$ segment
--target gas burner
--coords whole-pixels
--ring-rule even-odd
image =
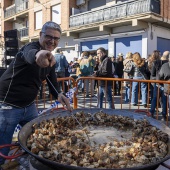
[[[54,169],[49,167],[46,165],[45,165],[33,157],[31,156],[29,156],[29,164],[30,170],[54,170]]]

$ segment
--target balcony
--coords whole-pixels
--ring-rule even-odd
[[[28,36],[28,29],[30,28],[26,27],[28,28],[23,28],[19,30],[20,34],[20,38],[23,38]]]
[[[20,3],[15,4],[17,5],[14,4],[8,7],[4,10],[4,18],[12,17],[13,16],[21,12],[23,12],[28,9],[28,1],[26,0],[25,0]]]
[[[7,18],[15,15],[16,13],[16,9],[15,4],[14,4],[10,6],[4,10],[4,17]]]
[[[115,6],[106,7],[98,10],[92,11],[90,11],[74,15],[70,16],[70,27],[72,27],[81,26],[98,22],[108,21],[110,20],[119,19],[123,18],[124,19],[130,16],[136,15],[138,14],[153,13],[160,14],[160,2],[157,0],[132,0],[124,3],[113,5]]]
[[[28,10],[28,4],[27,0],[23,1],[21,2],[23,3],[18,3],[18,5],[16,7],[16,13],[18,13],[26,10],[27,8]]]

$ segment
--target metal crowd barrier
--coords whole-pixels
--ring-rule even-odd
[[[48,107],[52,104],[55,100],[51,94],[48,87],[46,80],[45,79],[42,83],[42,85],[39,93],[36,98],[36,105],[38,109],[40,109],[38,108],[44,109]],[[74,78],[70,77],[67,77],[63,78],[57,78],[57,82],[59,83],[59,87],[60,85],[63,91],[65,87],[66,85],[68,89],[67,88],[68,92],[71,88],[76,87],[76,82]],[[73,97],[73,103],[76,104],[76,97]]]
[[[163,110],[161,109],[159,105],[160,94],[159,96],[160,89],[160,84],[169,84],[170,87],[170,81],[148,80],[122,79],[124,78],[113,78],[91,77],[83,77],[76,79],[76,80],[71,77],[67,77],[65,78],[58,78],[57,81],[62,83],[62,88],[63,90],[66,82],[67,82],[68,87],[67,91],[68,90],[74,87],[77,87],[77,91],[73,97],[73,101],[72,105],[74,109],[79,108],[94,108],[98,107],[99,95],[98,87],[101,80],[105,81],[105,87],[106,89],[108,81],[112,81],[112,94],[113,104],[115,107],[115,109],[129,109],[135,112],[143,112],[150,116],[149,112],[151,104],[151,84],[152,84],[156,83],[158,87],[157,97],[156,108],[156,119],[159,119],[159,111]],[[125,93],[126,82],[128,82],[129,87],[130,91],[130,98],[131,100],[132,92],[132,86],[133,82],[138,82],[138,101],[137,106],[133,106],[130,101],[128,103],[124,101]],[[43,108],[46,108],[48,104],[52,104],[54,101],[51,95],[48,91],[47,88],[46,82],[44,80],[42,88],[43,87],[42,93],[43,93],[41,101],[41,107],[43,104]],[[141,96],[140,89],[141,91],[140,84],[143,82],[147,83],[147,104],[145,109],[141,104]],[[115,96],[114,93],[115,86],[119,81],[121,86],[121,91],[120,96]],[[169,111],[169,97],[168,95],[166,104],[167,110],[167,121],[168,123]],[[108,108],[108,105],[106,97],[105,97],[103,101],[103,108]],[[37,96],[36,103],[37,103],[37,107],[39,107],[39,96]],[[88,81],[89,88],[86,88],[87,84],[86,81]],[[88,96],[86,96],[86,91],[89,90]],[[84,83],[84,89],[80,86]],[[94,88],[95,83],[99,84]],[[48,93],[49,97],[46,97]]]

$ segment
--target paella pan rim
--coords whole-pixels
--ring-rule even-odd
[[[79,170],[104,170],[100,168],[91,168],[76,166],[74,166],[63,164],[40,157],[38,155],[34,154],[27,148],[26,144],[28,136],[30,135],[32,131],[31,129],[32,125],[36,122],[38,123],[44,120],[55,118],[55,113],[51,114],[46,114],[36,118],[29,122],[25,125],[23,127],[20,131],[18,135],[18,141],[23,150],[24,150],[39,161],[51,167],[55,167],[62,168],[69,170],[74,170],[72,169]],[[157,125],[166,129],[166,134],[169,130],[168,136],[169,134],[169,140],[170,138],[170,128],[159,121],[149,117],[145,116],[141,114],[130,112],[131,111],[127,112],[127,109],[125,113],[124,114],[124,110],[101,109],[103,110],[103,112],[110,114],[126,116],[137,119],[142,119],[146,118],[153,126]],[[169,159],[170,157],[170,146],[168,152],[168,153],[166,157],[165,157],[161,160],[155,163],[143,165],[144,166],[140,166],[128,168],[122,168],[114,169],[116,168],[108,169],[106,170],[140,170],[156,168],[162,163]],[[90,113],[95,113],[102,110],[100,109],[75,109],[73,113],[79,112],[80,111],[84,111]],[[68,115],[69,112],[67,111],[62,111],[63,116],[64,115]],[[57,112],[56,116],[58,114]],[[160,130],[162,130],[161,127]],[[169,141],[170,144],[170,140]]]

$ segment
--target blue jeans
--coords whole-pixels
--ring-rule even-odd
[[[38,116],[38,112],[36,108],[35,103],[34,103],[29,106],[24,108],[20,108],[12,107],[10,106],[9,108],[5,107],[10,105],[2,104],[0,104],[0,145],[9,144],[11,144],[14,131],[16,126],[19,124],[22,126],[26,125],[25,124]],[[8,155],[9,149],[10,148],[2,148],[4,149],[0,149],[0,152],[4,154],[4,155]],[[4,163],[5,161],[6,160],[1,157],[0,158],[0,165]]]
[[[134,104],[138,104],[138,100],[139,88],[138,89],[139,85],[139,82],[133,82],[132,85],[132,92],[131,103]],[[147,83],[141,82],[140,85],[142,87],[140,87],[142,99],[142,103],[143,105],[147,103]],[[144,79],[141,77],[133,77],[133,79],[140,80]]]
[[[125,102],[129,102],[130,100],[130,88],[127,84],[125,88]]]
[[[82,79],[78,81],[78,89],[83,88],[82,85]],[[78,79],[79,78],[82,76],[78,75]]]
[[[86,90],[86,95],[89,95],[89,82],[90,84],[90,88],[91,96],[94,96],[94,80],[86,79],[84,81],[84,87]],[[91,77],[91,75],[86,76],[88,77]],[[81,76],[84,77],[85,77],[85,76]]]
[[[153,83],[150,83],[150,96],[149,96],[151,100],[153,99],[153,95],[154,85]]]
[[[109,109],[113,108],[112,107],[112,86],[107,86],[106,88],[102,86],[99,86],[99,108],[103,108],[103,98],[105,93],[105,96],[107,99],[109,105]]]
[[[159,97],[161,97],[162,109],[162,115],[165,116],[166,116],[167,110],[167,98],[164,94],[164,89],[160,88],[159,89]],[[151,102],[151,107],[150,111],[153,116],[156,108],[157,102],[158,90],[158,88],[155,83],[153,93],[153,98]]]

